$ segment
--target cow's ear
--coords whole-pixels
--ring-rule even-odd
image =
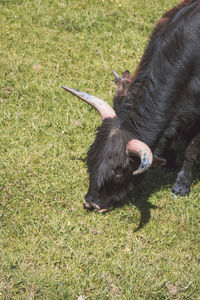
[[[115,80],[113,80],[116,84],[117,86],[120,85],[122,79],[120,75],[118,75],[113,69],[112,72],[115,78]]]
[[[163,167],[167,164],[167,160],[159,157],[155,155],[153,157],[153,162],[151,166],[152,169],[157,169],[155,168]]]
[[[112,71],[112,72],[115,78],[115,80],[113,80],[116,84],[118,86],[122,85],[123,83],[130,82],[130,72],[127,70],[123,72],[122,77],[119,75],[113,70]]]
[[[127,79],[129,80],[130,78],[130,74],[129,70],[126,70],[124,73],[123,71],[122,78]]]

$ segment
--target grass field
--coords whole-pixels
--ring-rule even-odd
[[[200,299],[200,184],[195,177],[190,196],[174,199],[170,192],[176,176],[176,172],[150,171],[146,177],[144,182],[135,192],[132,199],[128,199],[119,207],[105,215],[84,211],[82,202],[88,186],[88,176],[85,161],[87,151],[94,138],[96,128],[101,122],[99,115],[91,108],[60,88],[61,84],[80,89],[100,97],[111,103],[115,88],[111,71],[113,69],[120,74],[127,69],[133,72],[141,57],[149,35],[157,19],[167,10],[178,2],[174,0],[64,0],[0,0],[0,139],[0,299],[164,299]]]

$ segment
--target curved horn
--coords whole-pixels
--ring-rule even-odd
[[[143,173],[147,170],[148,170],[151,165],[153,161],[153,155],[149,147],[144,143],[138,140],[134,139],[128,142],[126,149],[126,153],[129,155],[133,154],[134,155],[140,158],[141,162],[140,166],[139,167],[136,171],[133,172],[133,175],[137,175]]]
[[[65,86],[60,86],[63,88],[84,101],[89,104],[97,110],[103,119],[108,118],[115,118],[116,116],[116,114],[114,110],[109,104],[102,100],[98,98],[81,91],[76,90]]]

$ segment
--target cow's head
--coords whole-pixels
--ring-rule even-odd
[[[153,156],[149,147],[141,141],[134,139],[132,132],[125,127],[113,108],[104,101],[100,99],[83,92],[78,91],[64,86],[61,87],[70,92],[94,107],[98,111],[102,118],[102,123],[98,130],[95,140],[88,151],[87,162],[90,182],[88,192],[85,197],[84,203],[84,207],[88,209],[94,209],[102,212],[111,209],[114,203],[124,198],[129,191],[132,190],[134,183],[138,179],[140,174],[144,173],[151,165],[153,160]],[[121,88],[121,84],[128,85],[127,77],[123,76],[121,82],[120,78],[116,78],[117,74],[115,72],[116,84]],[[118,90],[116,93],[116,98],[118,95]],[[121,90],[120,91],[120,98],[121,96]]]

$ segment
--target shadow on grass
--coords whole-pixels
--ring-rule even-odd
[[[149,221],[151,217],[151,209],[156,209],[159,207],[152,204],[148,201],[151,195],[159,191],[164,186],[168,186],[168,185],[172,186],[175,181],[177,173],[174,169],[174,171],[160,170],[151,170],[147,175],[135,191],[134,194],[134,198],[133,203],[137,208],[140,212],[140,220],[139,224],[135,230],[134,229],[135,232],[144,227]]]
[[[136,206],[140,213],[140,221],[137,227],[134,231],[135,232],[139,230],[145,226],[149,221],[151,217],[151,209],[158,209],[158,206],[151,204],[148,200],[151,194],[155,193],[161,190],[162,187],[167,186],[171,186],[171,189],[175,183],[176,179],[178,173],[181,168],[180,165],[177,169],[171,170],[165,170],[161,169],[155,170],[150,170],[146,175],[139,185],[136,187],[134,191],[124,202],[120,204],[121,207],[126,204],[130,203]],[[198,167],[200,161],[198,161],[193,171],[193,182],[200,180],[200,176]]]
[[[127,198],[123,202],[118,204],[117,207],[122,207],[126,204],[133,204],[139,210],[140,214],[140,221],[137,227],[134,231],[135,232],[139,230],[145,226],[149,221],[151,217],[151,209],[156,209],[159,207],[155,205],[154,205],[148,201],[151,194],[152,194],[160,190],[162,186],[173,185],[173,182],[175,182],[177,171],[170,171],[164,170],[158,169],[160,170],[151,170],[142,178],[141,179],[140,183],[135,185],[136,186],[133,192],[129,194]]]

